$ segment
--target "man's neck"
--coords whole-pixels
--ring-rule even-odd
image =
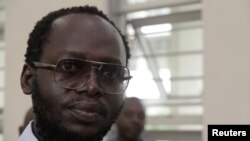
[[[37,127],[37,123],[35,119],[32,123],[31,127],[32,129],[32,131],[36,138],[40,141],[44,141],[44,138],[43,140],[42,136],[39,135],[39,129]]]

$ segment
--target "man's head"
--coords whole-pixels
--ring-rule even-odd
[[[138,141],[142,132],[144,128],[145,122],[145,110],[143,105],[139,98],[132,97],[124,100],[124,102],[122,110],[116,122],[118,133],[119,136],[118,137],[124,141],[124,140],[133,141]]]
[[[100,140],[107,132],[119,113],[123,100],[123,95],[130,77],[128,69],[126,67],[128,63],[129,53],[129,49],[126,41],[123,35],[105,15],[94,7],[84,6],[86,7],[75,7],[56,11],[49,14],[37,23],[30,35],[26,56],[26,65],[24,65],[21,80],[22,89],[25,94],[32,94],[32,99],[34,111],[36,116],[34,124],[34,132],[40,140],[72,140],[76,141],[81,140]]]

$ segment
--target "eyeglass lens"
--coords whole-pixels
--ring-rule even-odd
[[[126,88],[128,84],[128,80],[125,78],[129,77],[129,73],[128,69],[122,66],[110,64],[99,64],[89,61],[77,59],[62,59],[64,60],[60,60],[56,66],[55,73],[54,75],[56,83],[60,85],[62,87],[72,89],[76,89],[81,87],[86,83],[89,78],[91,74],[93,64],[94,65],[99,65],[98,69],[96,74],[98,75],[97,80],[98,85],[106,92],[111,93],[119,93],[123,92]]]

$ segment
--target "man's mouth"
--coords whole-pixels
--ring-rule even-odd
[[[91,104],[87,102],[83,102],[81,101],[73,104],[69,107],[69,111],[71,112],[74,117],[82,122],[88,122],[86,123],[97,122],[95,121],[101,118],[105,118],[107,113],[105,109],[97,104]]]

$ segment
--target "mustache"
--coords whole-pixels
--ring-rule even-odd
[[[106,107],[101,101],[97,99],[94,101],[92,100],[90,101],[83,97],[75,97],[77,98],[73,98],[68,102],[67,106],[68,104],[67,108],[71,110],[71,109],[75,109],[84,110],[90,112],[94,112],[98,113],[103,116],[106,117],[108,116],[108,111]]]

